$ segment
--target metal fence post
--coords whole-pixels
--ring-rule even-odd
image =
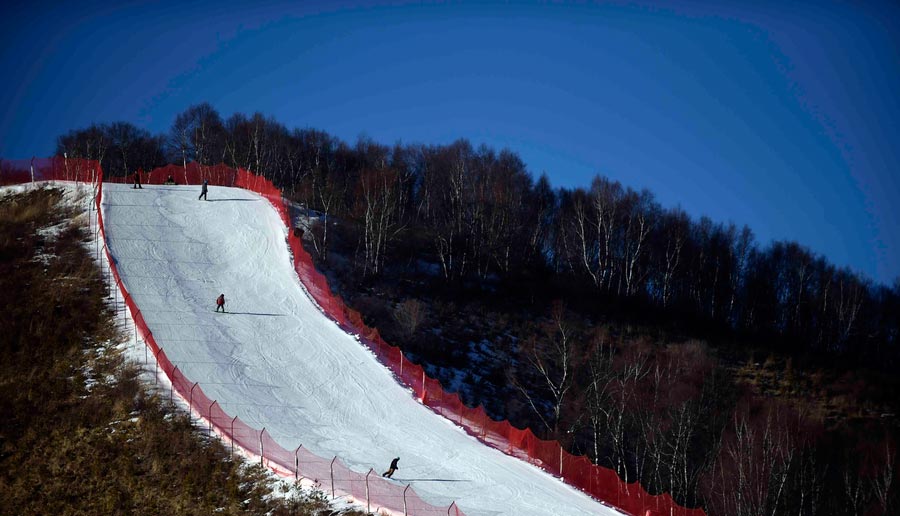
[[[563,450],[561,445],[558,447],[560,448],[559,457],[559,472],[561,479],[563,476]]]
[[[455,505],[455,501],[453,501],[448,508],[447,514],[450,516],[450,512],[454,505]]]
[[[194,388],[196,388],[199,382],[195,382],[192,386],[192,387],[190,391],[189,404],[189,417],[192,411],[192,400],[193,392]]]
[[[371,467],[370,469],[367,473],[365,479],[366,491],[367,513],[371,513],[370,506],[369,485],[368,481],[369,475],[374,471]]]
[[[331,462],[330,469],[331,484],[332,492],[332,499],[336,498],[335,497],[334,476],[333,469],[333,465],[337,458],[336,455]]]
[[[155,356],[155,378],[154,376],[155,383],[158,383],[158,376],[159,358],[159,354],[162,350],[162,348],[159,348]]]
[[[403,492],[404,513],[404,516],[408,516],[407,507],[407,502],[406,495],[407,491],[410,487],[410,483],[409,485],[408,483]]]
[[[113,289],[114,309],[116,313],[116,317],[118,317],[118,285],[115,280],[115,278],[111,271],[111,263],[109,268],[110,272],[110,277],[113,284]]]
[[[299,480],[299,452],[302,447],[302,444],[300,444],[295,451],[295,481]]]
[[[176,375],[175,373],[179,370],[177,365],[173,370],[171,387],[170,388],[170,405],[171,403],[174,407],[174,391],[175,387],[174,383],[174,379]]]
[[[264,427],[260,432],[259,437],[259,441],[260,461],[260,465],[264,465],[264,450],[263,435],[265,431]]]
[[[112,283],[111,276],[111,262],[110,264],[108,260],[107,267],[107,282],[108,286]],[[103,250],[109,257],[108,252],[105,242],[104,243]],[[109,298],[113,298],[113,292],[109,292]]]
[[[235,443],[234,426],[235,422],[238,416],[236,416],[232,419],[231,424],[231,457],[233,461],[234,455],[234,441]]]
[[[212,407],[217,404],[217,400],[214,400],[210,406],[208,412],[208,424],[209,422],[208,431],[208,436],[211,436],[212,426]]]

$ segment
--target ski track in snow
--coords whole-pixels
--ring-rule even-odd
[[[128,186],[106,183],[104,187],[103,210],[109,248],[123,280],[161,348],[188,378],[199,383],[209,398],[257,430],[263,428],[283,447],[290,450],[301,445],[323,458],[337,456],[353,470],[364,474],[372,467],[379,475],[395,455],[401,457],[395,479],[410,483],[421,498],[436,506],[448,507],[453,500],[467,516],[507,515],[621,515],[533,466],[484,445],[418,402],[364,346],[321,313],[305,292],[293,268],[285,240],[287,230],[275,210],[264,198],[243,189],[209,186],[209,201],[198,201],[199,187],[148,185],[137,191]],[[224,292],[228,314],[215,313],[215,298]]]

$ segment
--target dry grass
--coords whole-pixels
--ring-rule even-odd
[[[888,393],[896,392],[897,379],[875,372],[863,370],[842,371],[833,369],[798,367],[792,357],[769,354],[764,358],[750,354],[743,363],[732,363],[727,366],[737,383],[747,388],[756,395],[767,398],[778,399],[802,408],[804,413],[813,420],[824,422],[827,428],[843,425],[858,419],[881,420],[884,414],[895,414],[896,399]]]

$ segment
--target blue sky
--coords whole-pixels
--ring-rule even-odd
[[[0,157],[15,158],[51,155],[58,135],[94,122],[130,121],[155,133],[167,131],[176,114],[197,102],[210,101],[222,114],[263,112],[291,127],[319,128],[353,143],[362,134],[381,142],[447,143],[461,137],[518,152],[534,175],[546,172],[555,186],[588,186],[594,174],[604,174],[634,188],[650,188],[665,207],[680,206],[694,216],[749,225],[763,244],[780,239],[795,240],[836,263],[888,284],[900,275],[900,8],[889,3],[771,2],[693,2],[556,4],[317,2],[62,3],[39,2],[4,3],[0,10],[0,65],[8,74],[0,84]]]

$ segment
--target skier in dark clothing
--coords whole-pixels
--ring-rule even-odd
[[[200,197],[199,195],[198,200],[202,199],[207,200],[208,182],[209,181],[204,179],[203,183],[202,184]]]
[[[216,299],[217,309],[216,307],[216,311],[217,313],[221,307],[223,314],[225,311],[224,305],[225,303],[225,298],[224,294],[220,294],[220,296]]]
[[[140,170],[134,172],[134,184],[133,189],[142,189],[140,174]]]
[[[399,460],[399,457],[393,459],[388,470],[381,475],[384,477],[391,478],[395,471],[399,468],[397,464]]]

